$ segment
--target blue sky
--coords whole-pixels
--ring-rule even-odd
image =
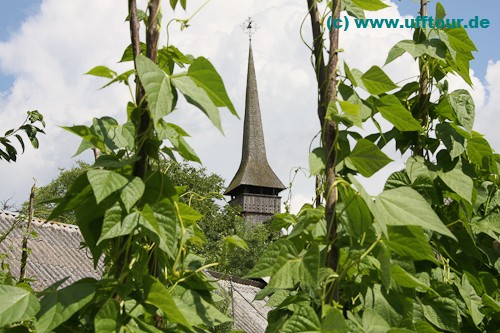
[[[40,187],[58,175],[60,167],[68,168],[76,162],[72,157],[80,141],[59,127],[90,123],[92,118],[108,115],[122,121],[129,93],[126,87],[116,85],[102,90],[98,90],[106,81],[83,74],[96,65],[106,65],[120,72],[130,69],[128,64],[117,64],[123,50],[129,44],[128,27],[124,20],[127,14],[127,2],[123,0],[0,0],[0,132],[21,123],[27,110],[39,109],[47,121],[46,135],[40,138],[40,150],[29,147],[16,163],[0,162],[0,201],[13,196],[16,204],[25,201],[34,177]],[[309,143],[319,130],[316,115],[315,77],[310,64],[310,53],[300,40],[299,27],[307,12],[305,0],[212,0],[193,19],[189,28],[182,31],[173,23],[170,41],[185,53],[207,57],[219,71],[238,113],[243,116],[248,49],[248,39],[239,27],[251,14],[260,28],[252,41],[268,160],[282,182],[288,184],[294,167],[308,168]],[[479,50],[472,65],[474,88],[471,92],[476,102],[476,129],[485,135],[496,151],[500,151],[500,132],[497,128],[497,107],[500,103],[500,0],[442,0],[450,18],[468,18],[476,16],[489,19],[492,26],[483,30],[468,30]],[[207,169],[220,175],[229,182],[237,170],[241,157],[242,122],[223,110],[221,114],[225,137],[216,130],[202,113],[180,101],[177,110],[170,115],[168,121],[178,124],[191,134],[189,141]],[[350,67],[365,71],[373,65],[383,66],[388,51],[399,40],[412,38],[409,29],[349,29],[341,38],[342,57],[348,61]],[[404,56],[383,68],[396,83],[418,74],[418,64],[409,56]],[[292,207],[298,208],[303,202],[309,202],[314,194],[314,183],[305,171],[296,178],[293,187]],[[392,0],[395,6],[368,16],[382,18],[400,18],[418,13],[418,3],[412,0]],[[370,194],[378,194],[388,176],[405,162],[390,151],[386,151],[395,161],[383,169],[365,185]],[[164,18],[187,18],[206,0],[188,0],[188,13],[180,10],[174,13],[165,10]],[[450,89],[467,88],[459,77],[449,77]],[[310,42],[310,29],[307,19],[302,34]],[[92,153],[83,153],[80,157],[92,162]],[[430,14],[434,12],[435,2],[430,2]],[[288,194],[285,190],[282,195],[285,200]],[[162,30],[162,44],[166,40]]]
[[[0,33],[0,41],[5,41],[21,27],[23,21],[27,18],[37,13],[42,0],[0,0],[0,20],[1,24]],[[0,91],[6,90],[12,85],[13,78],[0,72]]]

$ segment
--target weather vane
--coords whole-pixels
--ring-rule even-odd
[[[253,18],[249,17],[248,18],[241,26],[241,27],[249,37],[250,42],[252,40],[252,36],[255,34],[259,27],[256,24],[252,19]]]

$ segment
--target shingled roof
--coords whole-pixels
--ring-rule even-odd
[[[254,186],[271,188],[281,190],[285,189],[285,187],[271,168],[268,162],[266,154],[257,87],[252,48],[250,43],[249,53],[247,81],[244,126],[242,152],[241,162],[239,168],[230,184],[227,188],[225,194],[232,195],[234,190],[240,186],[249,185]]]
[[[87,277],[100,278],[104,267],[101,261],[96,269],[94,269],[90,253],[87,249],[82,247],[83,238],[77,226],[54,222],[48,222],[33,218],[32,223],[32,229],[37,235],[35,239],[30,238],[28,245],[30,252],[26,269],[26,277],[33,279],[32,286],[34,290],[42,290],[63,278],[69,277],[61,286],[66,286],[80,279]],[[214,272],[207,272],[216,279],[220,279],[217,283],[232,295],[232,309],[234,321],[234,328],[249,333],[264,333],[267,325],[267,313],[272,309],[266,306],[266,302],[254,300],[255,295],[263,287],[262,283],[254,281],[231,277],[224,277]],[[0,244],[0,255],[7,254],[6,262],[10,265],[13,276],[18,278],[19,276],[22,247],[23,230],[27,223],[18,214],[0,210],[0,237],[13,226],[15,227]]]

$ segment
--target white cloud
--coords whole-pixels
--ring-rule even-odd
[[[28,149],[15,164],[0,163],[1,179],[0,200],[16,193],[15,200],[19,203],[25,200],[33,177],[38,179],[40,185],[47,183],[58,173],[58,167],[67,167],[73,163],[70,157],[78,146],[79,140],[55,126],[89,123],[92,117],[108,115],[123,119],[125,106],[129,97],[127,88],[117,86],[97,91],[104,82],[100,79],[81,75],[94,66],[103,64],[123,71],[126,66],[116,64],[129,41],[126,17],[126,1],[75,0],[71,1],[44,0],[39,13],[25,22],[20,30],[9,40],[0,44],[0,70],[15,77],[14,85],[8,92],[0,94],[0,129],[7,129],[21,122],[26,110],[37,109],[45,115],[48,123],[47,135],[42,137],[39,150]],[[299,28],[302,21],[306,17],[303,34],[308,43],[311,37],[306,5],[285,0],[268,1],[264,0],[241,1],[220,0],[211,2],[195,16],[186,30],[180,33],[177,23],[170,24],[170,42],[186,53],[206,56],[220,72],[235,106],[243,119],[248,49],[248,41],[240,26],[250,13],[260,27],[252,42],[253,46],[263,123],[269,162],[284,184],[288,185],[292,167],[308,167],[307,159],[310,142],[319,129],[316,111],[316,84],[308,50],[301,42]],[[181,124],[192,136],[191,143],[208,169],[223,176],[229,182],[238,168],[240,160],[243,123],[223,110],[222,117],[225,136],[220,134],[203,114],[182,101],[168,121]],[[341,47],[346,51],[341,55],[348,60],[350,66],[365,70],[374,65],[383,66],[388,51],[399,39],[411,37],[411,32],[403,29],[383,30],[363,29],[352,29],[341,35]],[[294,182],[292,204],[294,210],[313,197],[314,181],[299,173]],[[385,68],[395,82],[417,75],[417,66],[409,56],[403,56]],[[500,63],[489,64],[486,90],[490,93],[489,105],[493,105],[493,93],[500,88]],[[368,182],[372,193],[376,194],[390,170],[390,166]],[[189,14],[177,9],[174,17],[185,18],[204,2],[200,0],[188,1]],[[401,18],[394,7],[369,16]],[[475,78],[478,104],[485,104],[481,82]],[[172,18],[171,13],[165,1],[165,19]],[[484,124],[486,129],[492,128],[491,121]],[[162,42],[166,40],[164,23]],[[288,195],[286,191],[282,193],[283,202]]]

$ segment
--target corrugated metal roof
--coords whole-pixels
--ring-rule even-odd
[[[103,267],[101,262],[98,268],[94,270],[90,252],[85,248],[80,248],[83,239],[77,226],[53,222],[46,222],[36,219],[32,220],[32,229],[37,235],[36,239],[30,238],[28,242],[28,247],[31,251],[28,257],[25,277],[35,279],[31,286],[36,290],[41,290],[64,278],[68,277],[63,286],[68,285],[80,279],[87,277],[99,278]],[[17,227],[13,229],[4,241],[0,243],[0,253],[7,253],[8,257],[6,261],[10,264],[12,274],[19,278],[20,264],[22,253],[22,242],[26,221],[18,221]],[[4,211],[0,211],[0,233],[4,233],[20,218],[17,214]]]

